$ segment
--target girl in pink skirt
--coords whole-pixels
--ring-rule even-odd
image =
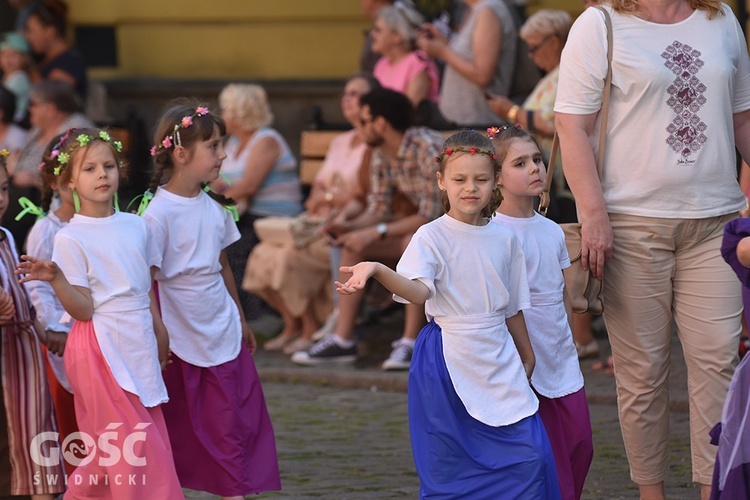
[[[51,154],[56,160],[54,173],[62,184],[72,188],[77,212],[68,224],[55,235],[52,262],[24,255],[16,273],[23,276],[19,281],[42,280],[50,283],[68,315],[76,320],[69,334],[64,355],[65,367],[73,393],[77,420],[86,454],[82,456],[72,453],[73,446],[63,446],[64,460],[78,466],[69,478],[65,498],[170,499],[183,497],[172,458],[170,443],[160,405],[168,400],[161,372],[168,352],[167,334],[156,310],[151,284],[150,267],[157,261],[148,225],[137,216],[120,212],[114,208],[119,179],[121,143],[112,140],[106,131],[94,129],[70,129]]]
[[[280,489],[280,484],[274,435],[252,356],[256,343],[244,317],[225,249],[240,238],[230,201],[207,190],[206,184],[217,179],[225,155],[222,140],[225,130],[223,119],[196,103],[177,101],[168,106],[156,128],[156,144],[152,149],[155,166],[150,190],[145,197],[153,197],[142,215],[151,228],[159,255],[156,275],[162,316],[170,334],[170,348],[174,356],[164,375],[171,399],[164,412],[173,446],[175,463],[182,486],[228,498],[241,498],[245,495]]]

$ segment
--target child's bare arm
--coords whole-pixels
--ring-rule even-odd
[[[345,295],[353,294],[364,288],[368,279],[372,277],[379,281],[388,290],[414,304],[423,304],[429,296],[429,289],[424,284],[417,280],[412,280],[400,275],[383,264],[376,262],[362,262],[352,266],[341,266],[340,271],[353,274],[346,283],[335,282],[338,292]]]
[[[163,322],[155,295],[153,287],[149,291],[150,304],[149,308],[152,316],[155,336],[157,341],[158,355],[160,364],[163,370],[169,362],[169,341],[168,332]],[[151,269],[151,282],[153,284],[155,275],[157,268],[152,266]]]
[[[737,245],[737,257],[741,265],[745,267],[750,268],[750,236],[745,236],[747,237],[742,238]]]
[[[48,281],[55,291],[55,293],[63,306],[70,316],[79,321],[86,321],[92,318],[94,309],[92,297],[89,288],[71,285],[55,262],[42,260],[31,256],[21,255],[21,261],[17,266],[15,274],[23,276],[19,279],[19,283],[24,283],[33,280],[39,280]]]
[[[535,366],[535,356],[529,338],[522,311],[520,311],[513,316],[506,319],[506,324],[519,353],[526,372],[527,378],[531,379],[532,374]]]
[[[573,316],[572,305],[569,299],[566,285],[564,285],[563,294],[563,300],[567,318],[568,322],[571,332],[573,331]]]
[[[243,340],[252,354],[254,354],[257,348],[257,343],[255,339],[254,334],[247,323],[239,297],[236,284],[227,258],[226,250],[223,250],[220,255],[220,263],[222,267],[221,274],[226,287],[230,295],[236,304],[239,312],[241,323]]]

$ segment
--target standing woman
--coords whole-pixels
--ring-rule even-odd
[[[35,76],[35,81],[44,80],[64,81],[74,87],[79,97],[85,100],[88,89],[88,81],[86,71],[86,64],[81,54],[76,50],[72,48],[66,37],[68,20],[68,6],[60,0],[45,0],[36,3],[30,11],[25,25],[25,35],[34,53],[39,57],[38,72]]]
[[[236,283],[242,283],[246,262],[252,249],[259,241],[252,227],[256,219],[268,216],[295,216],[302,212],[301,191],[297,168],[297,161],[286,141],[279,132],[270,127],[273,119],[265,90],[261,86],[252,84],[229,84],[219,94],[219,104],[229,137],[225,149],[227,156],[222,165],[221,172],[225,176],[212,183],[213,189],[237,202],[240,218],[237,225],[242,236],[240,240],[227,248],[227,255]],[[243,291],[238,291],[245,316],[248,320],[257,319],[263,311],[263,304],[259,297]]]
[[[486,102],[485,92],[501,95],[509,95],[515,69],[517,31],[511,11],[503,0],[461,0],[468,8],[459,31],[449,41],[434,25],[426,24],[418,40],[418,47],[431,57],[444,61],[445,65],[439,107],[445,118],[460,125],[491,125],[497,123],[497,118]]]
[[[693,480],[701,485],[701,498],[708,498],[716,448],[710,445],[708,432],[721,418],[721,410],[736,363],[742,306],[739,283],[719,252],[724,226],[746,204],[736,178],[735,144],[745,159],[750,159],[750,65],[745,38],[730,8],[716,0],[613,0],[604,8],[611,14],[613,29],[612,87],[603,172],[600,181],[595,164],[599,112],[601,108],[608,47],[604,15],[599,9],[587,9],[574,24],[562,56],[555,112],[567,177],[577,203],[582,229],[582,263],[605,281],[605,320],[613,351],[621,426],[633,481],[639,485],[641,498],[664,498],[664,481],[668,468],[669,412],[669,365],[673,320],[677,326],[688,370]]]

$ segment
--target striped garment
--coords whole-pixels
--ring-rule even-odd
[[[48,384],[45,373],[44,358],[33,327],[35,316],[26,290],[17,280],[13,273],[18,259],[12,239],[4,228],[0,230],[0,273],[3,288],[12,296],[15,306],[15,317],[1,328],[0,367],[6,416],[11,469],[11,495],[26,495],[60,493],[64,491],[64,472],[58,442],[48,440],[41,444],[41,457],[59,457],[57,466],[40,466],[32,460],[30,451],[33,438],[43,432],[57,433],[57,426]]]

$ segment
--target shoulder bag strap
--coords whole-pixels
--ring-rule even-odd
[[[603,13],[605,20],[608,47],[607,52],[607,71],[604,84],[599,137],[599,145],[596,165],[598,177],[601,179],[603,166],[606,135],[606,126],[608,115],[611,90],[612,70],[613,39],[611,18],[606,9],[600,6],[594,6]],[[550,201],[550,191],[559,150],[559,139],[556,131],[553,137],[546,180],[543,192],[540,196],[540,202],[538,210],[541,215],[546,216]]]

